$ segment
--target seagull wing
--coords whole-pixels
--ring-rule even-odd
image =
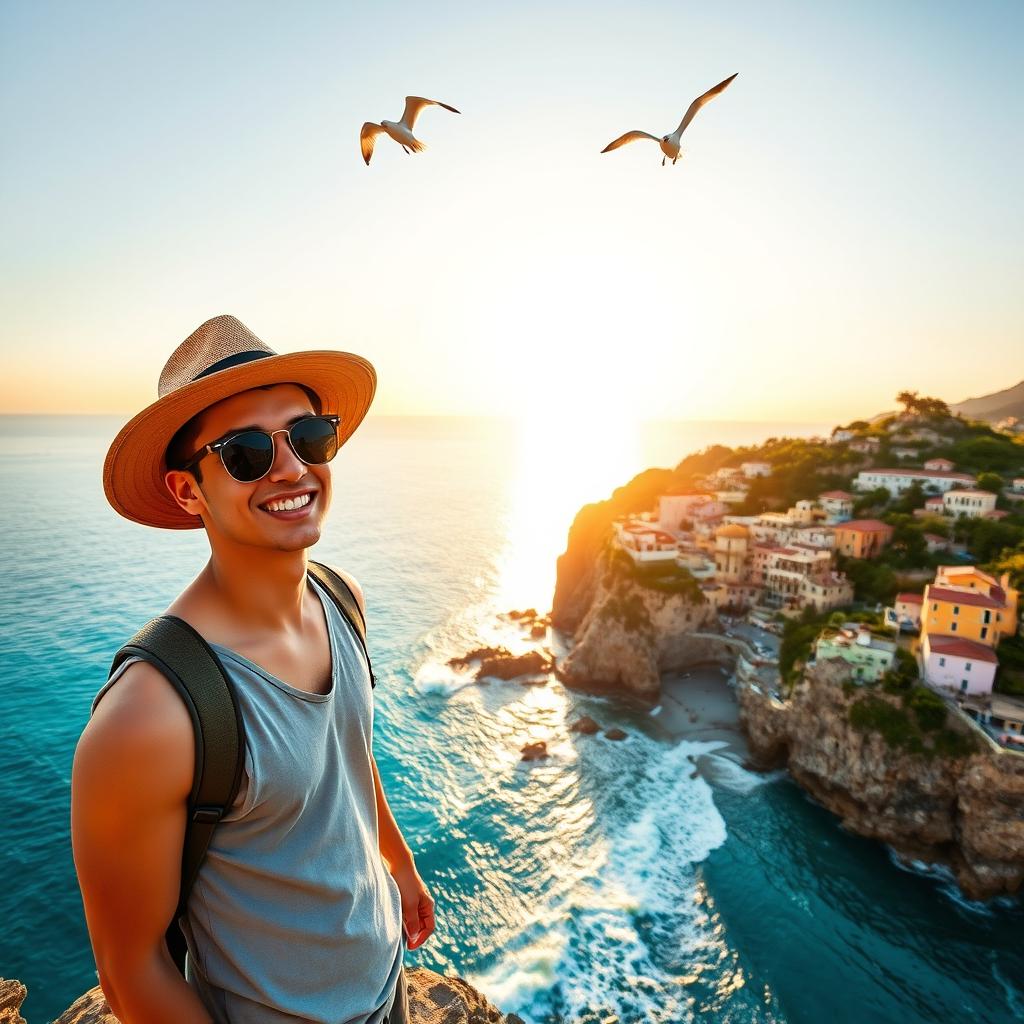
[[[384,131],[383,127],[379,124],[370,122],[365,122],[360,131],[360,145],[362,156],[368,166],[374,149],[375,137]]]
[[[650,139],[656,142],[660,142],[659,138],[643,131],[635,130],[626,133],[621,136],[607,145],[601,152],[604,153],[614,150],[630,142],[642,139]]]
[[[407,96],[401,122],[411,131],[420,112],[427,106],[436,105],[455,113],[461,113],[455,108],[442,102],[415,96]]]
[[[739,73],[735,73],[728,78],[718,84],[700,96],[691,103],[677,129],[675,135],[681,135],[697,113],[706,102],[723,91]]]

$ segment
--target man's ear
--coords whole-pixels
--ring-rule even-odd
[[[168,470],[164,476],[164,482],[174,499],[182,509],[192,515],[200,516],[205,509],[205,503],[203,499],[202,492],[192,473],[184,470]]]

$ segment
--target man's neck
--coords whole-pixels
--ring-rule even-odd
[[[303,625],[303,601],[306,589],[307,553],[305,549],[294,551],[269,551],[263,548],[255,558],[252,548],[214,552],[197,580],[205,591],[225,610],[233,621],[245,623],[247,628],[262,632],[301,632]]]

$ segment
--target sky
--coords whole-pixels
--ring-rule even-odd
[[[953,402],[1011,386],[1024,378],[1024,132],[1024,72],[1019,58],[1024,6],[1017,2],[841,2],[411,4],[73,3],[5,0],[0,15],[0,412],[133,413],[155,399],[159,370],[175,346],[208,317],[232,312],[278,352],[334,347],[367,356],[379,372],[375,414],[517,416],[559,423],[591,416],[839,422],[889,409],[904,387]],[[428,108],[415,127],[428,150],[410,157],[383,137],[368,168],[359,157],[358,132],[364,120],[399,119],[407,93],[443,100],[463,113]],[[739,77],[688,126],[679,164],[665,167],[653,141],[599,152],[627,129],[671,132],[692,98],[736,71]]]

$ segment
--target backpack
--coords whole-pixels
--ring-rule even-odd
[[[179,923],[186,910],[188,898],[216,826],[237,797],[244,767],[244,728],[232,684],[214,651],[194,628],[177,616],[164,615],[150,620],[115,654],[108,679],[126,658],[135,656],[153,664],[167,677],[184,701],[191,717],[195,736],[195,759],[194,782],[188,801],[178,906],[165,935],[167,947],[180,972],[184,975],[187,946]],[[365,638],[366,626],[358,601],[343,578],[324,564],[308,561],[308,572],[330,595],[357,635],[365,654],[372,687],[376,686]]]

